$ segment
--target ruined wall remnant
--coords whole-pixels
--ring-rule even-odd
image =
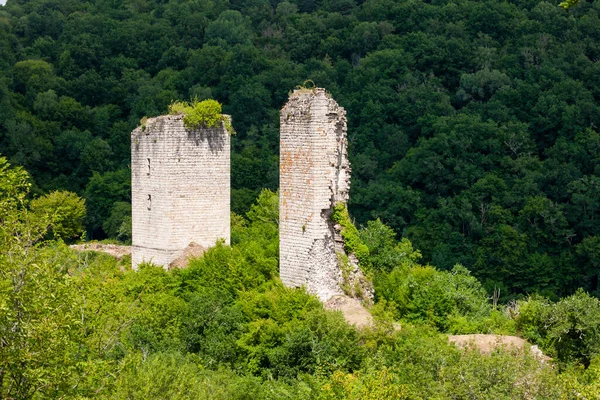
[[[182,115],[169,115],[150,119],[141,127],[136,128],[131,135],[132,203],[132,265],[136,268],[143,260],[167,267],[192,243],[207,248],[215,245],[216,240],[223,238],[228,245],[230,236],[230,136],[224,127],[189,130],[184,127]]]
[[[280,276],[285,285],[295,287],[306,285],[307,289],[325,301],[335,295],[343,293],[340,287],[342,277],[336,252],[343,252],[343,241],[330,219],[335,203],[347,203],[350,180],[350,166],[347,156],[346,111],[336,103],[324,89],[298,89],[291,95],[288,102],[280,112]]]

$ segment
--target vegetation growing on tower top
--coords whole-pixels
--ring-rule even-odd
[[[225,129],[231,134],[235,133],[230,120],[222,114],[222,105],[218,101],[211,99],[200,101],[195,98],[191,103],[183,101],[175,101],[169,105],[169,114],[175,115],[180,114],[184,114],[184,123],[187,129],[209,128],[216,127],[224,123]]]

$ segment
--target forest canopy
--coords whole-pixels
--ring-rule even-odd
[[[581,3],[566,10],[553,3],[535,0],[485,1],[302,0],[200,1],[156,0],[11,0],[0,8],[0,153],[32,175],[32,197],[67,190],[84,198],[87,211],[84,223],[88,238],[128,238],[126,226],[130,191],[130,133],[142,118],[165,114],[174,99],[216,99],[231,117],[237,135],[232,138],[232,209],[244,215],[262,188],[278,188],[278,113],[291,89],[308,79],[327,89],[348,112],[349,152],[353,170],[350,212],[359,226],[378,218],[420,249],[424,260],[446,271],[461,263],[489,289],[500,288],[503,297],[539,293],[554,298],[572,294],[579,286],[598,295],[600,224],[600,6],[597,1]]]
[[[0,10],[0,399],[354,399],[485,398],[596,399],[600,397],[600,307],[598,277],[600,266],[600,2],[585,2],[562,9],[558,4],[535,0],[435,1],[403,0],[196,0],[10,0]],[[353,170],[350,208],[337,207],[334,217],[374,288],[373,324],[358,330],[303,289],[287,289],[278,278],[278,162],[279,112],[291,89],[309,80],[327,89],[348,112],[349,153]],[[129,256],[119,259],[100,253],[76,251],[64,244],[83,239],[131,240],[130,132],[148,118],[167,113],[171,104],[200,124],[226,122],[221,113],[232,116],[232,213],[231,246],[219,243],[184,269],[168,271],[146,263],[133,272]],[[446,335],[476,333],[519,335],[552,358],[540,360],[527,344],[522,352],[499,348],[487,354],[454,346]]]

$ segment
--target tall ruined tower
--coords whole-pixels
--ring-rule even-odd
[[[135,129],[131,135],[132,203],[132,264],[135,269],[144,260],[167,268],[192,242],[206,248],[213,246],[219,238],[229,244],[230,236],[230,136],[224,126],[190,130],[184,127],[183,115],[168,115],[149,119],[144,125]]]
[[[336,253],[344,250],[340,236],[330,219],[334,205],[339,202],[347,203],[350,180],[350,165],[347,158],[346,113],[323,88],[297,89],[290,97],[288,102],[281,111],[280,122],[280,275],[284,284],[294,287],[305,285],[309,291],[325,301],[334,295],[341,294],[341,273]]]

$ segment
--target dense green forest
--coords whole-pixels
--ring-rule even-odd
[[[264,189],[244,217],[233,218],[231,247],[219,243],[184,269],[168,270],[145,264],[132,272],[128,256],[120,261],[104,253],[78,253],[52,237],[75,232],[72,221],[83,222],[77,198],[55,200],[56,194],[29,201],[30,180],[22,168],[10,168],[5,158],[0,158],[0,399],[166,399],[309,399],[321,400],[444,399],[566,399],[593,400],[600,398],[600,300],[581,291],[554,303],[542,297],[530,297],[505,306],[494,305],[479,281],[459,264],[448,273],[422,263],[422,256],[406,238],[396,242],[393,231],[376,219],[357,231],[355,241],[362,248],[361,265],[373,279],[376,295],[372,326],[358,330],[347,324],[340,312],[325,311],[320,301],[302,289],[285,288],[278,279],[278,194]],[[539,361],[530,350],[495,349],[491,354],[482,354],[476,349],[461,350],[449,342],[446,333],[475,333],[519,334],[537,344],[554,359],[549,363]],[[58,209],[51,204],[72,204]]]
[[[600,2],[587,0],[567,9],[539,0],[364,0],[96,0],[10,0],[0,8],[0,398],[13,399],[489,399],[600,399],[600,59]],[[64,244],[82,238],[130,241],[130,132],[144,118],[166,113],[172,101],[217,99],[232,119],[232,246],[219,243],[183,270],[166,271],[148,264],[132,272],[129,258],[117,259],[101,253],[78,253]],[[302,289],[286,289],[278,278],[278,212],[277,208],[279,112],[292,89],[309,79],[327,89],[348,112],[349,153],[353,170],[349,218],[342,214],[358,248],[361,267],[374,286],[373,326],[357,330]],[[486,355],[449,344],[447,334],[491,333],[518,335],[539,346],[553,361],[544,364],[532,352],[497,349]]]
[[[350,211],[359,226],[378,217],[422,251],[424,260],[448,271],[458,262],[467,267],[490,291],[500,287],[502,298],[538,292],[555,299],[573,293],[579,286],[597,295],[600,264],[600,2],[584,2],[565,11],[556,4],[535,0],[486,1],[306,0],[285,1],[271,0],[96,0],[10,0],[0,11],[0,152],[33,176],[33,197],[58,189],[73,191],[86,199],[87,213],[85,224],[88,238],[127,238],[127,231],[119,228],[130,212],[129,134],[143,117],[163,114],[172,100],[216,98],[232,116],[235,132],[232,160],[232,210],[243,216],[262,188],[278,188],[278,113],[291,89],[308,79],[327,89],[348,112],[350,152],[353,171]]]

